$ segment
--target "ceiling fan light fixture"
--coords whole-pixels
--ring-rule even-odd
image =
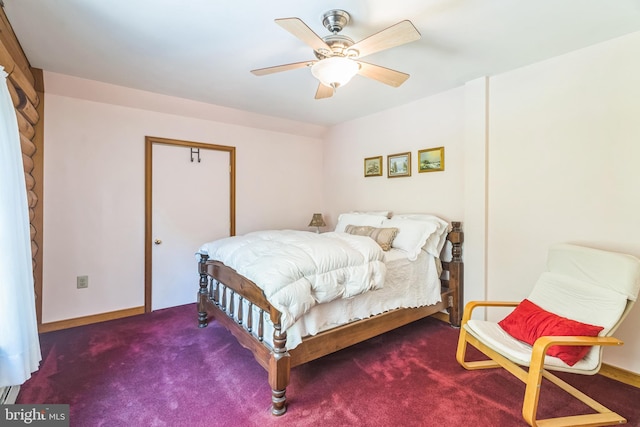
[[[334,88],[334,90],[338,87],[346,85],[358,72],[360,67],[358,63],[349,58],[338,56],[334,56],[316,62],[311,68],[312,75],[320,81],[323,85]]]

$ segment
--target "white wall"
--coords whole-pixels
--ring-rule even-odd
[[[430,212],[452,221],[463,219],[463,153],[464,119],[462,113],[464,102],[464,91],[462,87],[438,95],[332,127],[326,137],[324,173],[326,211],[326,221],[334,226],[340,213],[352,210],[391,210],[397,213],[418,212]],[[445,170],[441,172],[418,173],[417,150],[445,146]],[[411,152],[411,177],[387,178],[387,155]],[[383,155],[383,176],[364,178],[364,158]]]
[[[640,255],[640,200],[638,188],[640,181],[640,119],[640,56],[640,32],[494,77],[490,81],[489,153],[488,299],[497,298],[519,300],[525,297],[545,264],[547,246],[557,242],[568,242]],[[640,308],[636,307],[615,335],[625,341],[624,347],[605,350],[605,362],[640,374],[640,337],[637,326],[640,322]]]
[[[237,163],[236,232],[241,233],[263,228],[306,228],[312,213],[322,209],[322,139],[314,135],[325,130],[299,123],[264,119],[245,112],[237,113],[248,126],[215,121],[219,117],[232,122],[233,111],[220,112],[206,105],[45,72],[45,121],[43,295],[43,323],[130,308],[144,305],[144,154],[145,135],[232,146],[236,147]],[[198,209],[197,198],[200,192],[214,194],[215,187],[208,188],[194,182],[193,191],[194,209]],[[77,275],[89,275],[89,289],[76,289]]]

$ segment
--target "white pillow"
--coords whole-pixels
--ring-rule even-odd
[[[392,216],[392,212],[390,211],[353,211],[349,213],[360,214],[364,214],[378,216],[383,216],[387,218],[391,218]]]
[[[417,221],[421,221],[429,223],[433,223],[437,225],[437,232],[430,235],[427,240],[424,246],[424,250],[435,257],[439,257],[446,242],[447,233],[452,229],[448,222],[441,218],[431,214],[396,214],[391,218],[398,219],[407,219]]]
[[[335,230],[337,232],[345,232],[346,225],[381,227],[382,222],[387,218],[380,215],[373,215],[361,213],[344,213],[339,216],[337,224]]]
[[[397,228],[398,232],[392,244],[393,248],[404,250],[407,254],[409,260],[415,260],[430,236],[438,231],[438,225],[436,221],[429,222],[395,218],[385,219],[382,223],[382,227],[387,228]]]
[[[403,219],[410,219],[418,221],[433,222],[437,223],[442,227],[448,227],[449,223],[443,219],[433,214],[413,213],[404,214],[394,214],[392,218]]]

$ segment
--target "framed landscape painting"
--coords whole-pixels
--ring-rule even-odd
[[[364,177],[378,176],[382,176],[382,156],[375,156],[377,157],[364,158]]]
[[[411,155],[410,151],[405,153],[400,153],[387,156],[388,164],[388,170],[387,168],[389,178],[398,177],[404,177],[411,176]]]
[[[418,151],[418,169],[419,173],[426,172],[440,171],[444,171],[445,162],[444,155],[444,147],[438,147]]]

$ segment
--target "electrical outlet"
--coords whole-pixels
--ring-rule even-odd
[[[86,276],[77,276],[77,288],[79,289],[88,288],[88,276],[84,275]]]

